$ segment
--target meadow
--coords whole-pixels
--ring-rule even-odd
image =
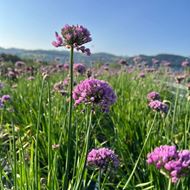
[[[61,64],[57,62],[45,64],[31,61],[5,62],[1,61],[0,92],[1,101],[0,116],[0,189],[29,190],[45,189],[52,190],[66,189],[73,190],[93,190],[97,189],[108,190],[140,189],[146,190],[150,189],[159,190],[190,190],[189,165],[189,158],[190,140],[189,136],[190,120],[190,103],[188,97],[189,89],[185,87],[188,83],[189,71],[184,69],[180,75],[176,76],[169,65],[161,66],[154,65],[150,67],[135,60],[133,64],[129,65],[124,61],[111,66],[94,64],[90,67],[83,65],[78,67],[74,63],[74,69],[68,64]],[[178,155],[181,150],[186,150],[186,154],[182,161],[185,165],[182,169],[178,167],[176,175],[172,174],[173,169],[165,166],[163,162],[178,161]],[[159,96],[158,100],[164,104],[166,109],[150,106],[151,100],[146,96],[151,92],[157,92]],[[168,153],[165,157],[160,153],[156,158],[148,161],[148,154],[160,146]],[[89,80],[98,83],[94,88],[104,86],[92,96],[86,98],[88,90],[82,88],[91,88]],[[172,156],[163,148],[163,144],[172,147]],[[101,102],[101,98],[104,98],[110,102]],[[73,84],[73,92],[70,91],[70,84]],[[71,55],[71,65],[75,62]],[[103,87],[107,89],[103,92],[101,91]],[[81,97],[77,97],[80,90]],[[89,82],[86,86],[83,81]],[[76,97],[71,94],[76,93]],[[184,88],[180,89],[182,84]],[[90,152],[92,156],[90,161]],[[168,85],[171,83],[176,85]]]

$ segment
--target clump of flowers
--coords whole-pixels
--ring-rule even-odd
[[[87,165],[94,168],[104,169],[111,168],[115,169],[118,168],[119,164],[118,156],[114,153],[114,151],[108,148],[100,148],[98,149],[93,149],[88,153],[87,160]]]
[[[147,155],[147,163],[155,165],[157,169],[161,170],[161,172],[171,179],[173,183],[177,183],[180,178],[189,174],[190,170],[190,151],[188,150],[183,150],[177,151],[176,146],[163,145],[159,147],[156,147],[153,151]]]
[[[153,100],[155,101],[151,101],[148,105],[149,107],[155,111],[163,113],[167,113],[169,108],[168,109],[168,105],[163,102],[162,102],[158,100]]]
[[[153,92],[148,93],[147,98],[149,102],[152,101],[156,100],[160,100],[160,94],[158,92],[152,91]]]
[[[65,70],[68,70],[69,68],[69,64],[65,63],[63,66]]]
[[[52,45],[56,47],[65,46],[68,48],[70,48],[72,45],[77,51],[81,51],[81,52],[86,54],[89,55],[91,54],[89,48],[84,48],[86,47],[82,45],[91,41],[92,41],[92,38],[89,36],[91,35],[89,31],[84,27],[80,25],[76,25],[69,26],[71,25],[66,25],[62,28],[61,35],[62,33],[62,38],[56,31],[55,35],[56,39],[57,40],[52,42]]]
[[[66,90],[67,84],[66,85],[66,80],[62,81],[60,81],[54,84],[53,89],[55,92],[59,92],[62,96],[63,94],[63,96],[68,94]]]
[[[180,84],[185,78],[185,75],[179,75],[175,77],[176,81],[176,82]]]
[[[188,59],[187,59],[181,63],[181,66],[184,67],[190,66],[190,61],[189,63]]]
[[[145,76],[146,76],[144,72],[140,72],[142,73],[139,73],[138,77],[141,78],[145,78]]]
[[[21,61],[17,61],[15,64],[16,67],[22,67],[26,65],[25,62]]]
[[[120,59],[118,62],[118,64],[123,65],[128,65],[127,61],[123,59]]]
[[[1,98],[1,102],[4,103],[8,101],[10,101],[11,97],[10,99],[10,95],[3,95]]]
[[[109,85],[109,84],[102,80],[95,79],[91,78],[89,78],[79,83],[75,88],[73,92],[73,98],[75,101],[75,106],[76,106],[82,103],[89,104],[90,104],[93,106],[97,106],[101,108],[103,112],[109,112],[110,107],[116,100],[116,96],[113,90]]]
[[[86,72],[86,68],[84,64],[80,63],[76,63],[75,65],[74,63],[74,71],[78,73],[83,74]]]

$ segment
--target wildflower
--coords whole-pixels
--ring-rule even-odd
[[[152,101],[156,100],[160,100],[160,94],[158,92],[152,91],[153,92],[148,93],[147,98],[149,102]]]
[[[109,109],[112,104],[115,103],[116,99],[116,96],[113,90],[109,85],[109,84],[102,80],[94,79],[90,78],[83,81],[75,87],[74,91],[73,92],[73,98],[75,101],[75,106],[76,106],[82,103],[91,104],[94,106],[98,106],[105,112],[109,112]]]
[[[190,151],[188,150],[183,150],[177,151],[176,147],[174,146],[163,145],[159,147],[156,147],[153,152],[149,153],[147,156],[147,163],[149,164],[153,164],[155,165],[157,169],[159,169],[170,178],[171,178],[172,182],[175,183],[182,177],[188,175],[188,174],[190,171]]]
[[[58,35],[57,31],[56,34],[56,39],[57,41],[52,42],[52,46],[53,45],[56,47],[62,46],[66,46],[68,48],[72,47],[76,48],[77,51],[81,51],[81,52],[86,54],[89,55],[91,54],[89,48],[84,48],[86,47],[82,45],[89,42],[92,40],[90,36],[90,32],[87,29],[80,25],[76,25],[69,26],[71,25],[66,25],[62,28],[61,35],[62,33],[62,37]]]
[[[30,76],[26,79],[30,81],[31,81],[35,79],[35,77],[34,76]]]
[[[65,70],[68,70],[69,68],[69,64],[65,63],[63,66]]]
[[[122,59],[118,61],[118,64],[123,65],[128,65],[127,61],[123,59]]]
[[[177,83],[180,84],[185,78],[185,76],[183,75],[179,75],[175,77]]]
[[[156,64],[155,65],[159,63],[159,60],[155,59],[157,58],[152,58],[152,64]]]
[[[66,78],[64,81],[61,81],[54,84],[53,89],[55,92],[59,92],[60,93],[64,96],[67,95],[66,86],[67,86],[66,82]]]
[[[25,66],[25,62],[21,61],[17,61],[15,64],[16,67],[21,67]]]
[[[52,148],[53,150],[58,149],[60,148],[60,144],[52,144]]]
[[[119,163],[118,156],[115,154],[113,150],[106,148],[101,148],[97,149],[93,149],[88,153],[87,160],[87,164],[88,166],[97,168],[102,169],[107,169],[108,167],[116,169],[117,167],[118,169]]]
[[[184,67],[190,66],[190,63],[188,59],[187,59],[181,63],[181,66]]]
[[[84,74],[86,70],[86,69],[85,65],[81,63],[78,63],[74,64],[74,71],[79,72],[77,73]]]
[[[143,72],[139,73],[139,78],[145,78],[145,74],[146,73]]]
[[[2,103],[4,103],[10,100],[10,95],[3,95],[1,98]]]
[[[158,100],[153,100],[155,101],[152,101],[148,104],[150,108],[154,110],[155,111],[165,113],[169,112],[168,111],[168,105],[163,102],[162,102]]]
[[[63,46],[63,40],[61,36],[59,36],[59,35],[56,31],[55,33],[56,41],[54,41],[53,40],[52,45],[56,47]]]
[[[93,70],[89,69],[87,71],[87,78],[90,78],[92,75],[92,71]]]

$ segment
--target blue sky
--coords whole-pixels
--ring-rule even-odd
[[[143,54],[154,55],[160,53],[170,53],[190,56],[190,0],[1,0],[0,7],[0,47],[15,47],[29,49],[56,49],[50,44],[54,39],[54,31],[60,32],[61,28],[66,24],[80,24],[89,29],[92,35],[93,41],[87,45],[91,49],[92,53],[97,52],[107,52],[119,55],[134,55]]]

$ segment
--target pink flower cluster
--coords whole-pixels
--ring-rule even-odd
[[[163,145],[159,147],[156,147],[153,152],[149,153],[147,156],[147,163],[149,164],[153,164],[155,165],[157,169],[164,171],[171,179],[173,183],[177,183],[180,178],[189,174],[190,170],[190,151],[188,150],[183,150],[177,151],[176,147],[175,146]]]
[[[190,66],[190,61],[187,59],[181,63],[181,66],[184,67]]]
[[[4,96],[0,97],[0,107],[1,109],[4,105],[4,103],[7,103],[5,102],[10,101],[11,97],[10,99],[10,95],[2,95]]]
[[[75,88],[73,92],[73,98],[75,101],[75,106],[76,106],[82,103],[91,104],[91,105],[100,107],[101,110],[105,112],[109,112],[110,107],[116,100],[116,96],[113,90],[109,85],[109,84],[102,80],[95,79],[91,78],[89,78],[79,83]]]
[[[84,74],[86,72],[86,68],[84,64],[80,63],[76,63],[75,65],[74,63],[74,71],[80,73],[80,74]]]
[[[93,149],[88,153],[87,160],[87,165],[91,167],[96,167],[100,169],[107,169],[108,167],[116,169],[117,167],[118,169],[119,163],[118,156],[115,154],[113,150],[106,148],[101,148],[97,149]]]
[[[149,102],[152,101],[156,100],[160,100],[160,94],[158,92],[152,91],[153,92],[148,93],[147,98]]]
[[[62,28],[61,35],[62,33],[62,38],[56,31],[55,35],[56,37],[56,41],[54,41],[53,40],[52,45],[56,47],[63,46],[65,46],[69,48],[72,46],[78,51],[82,51],[80,52],[87,54],[85,55],[90,55],[91,53],[89,48],[84,48],[86,47],[82,45],[91,41],[92,41],[92,38],[89,36],[91,35],[89,31],[87,29],[80,25],[76,25],[69,26],[71,25],[66,25]]]
[[[151,101],[148,105],[149,107],[155,111],[163,113],[167,113],[169,108],[168,109],[168,105],[163,102],[162,102],[158,100],[153,100],[155,101]]]

